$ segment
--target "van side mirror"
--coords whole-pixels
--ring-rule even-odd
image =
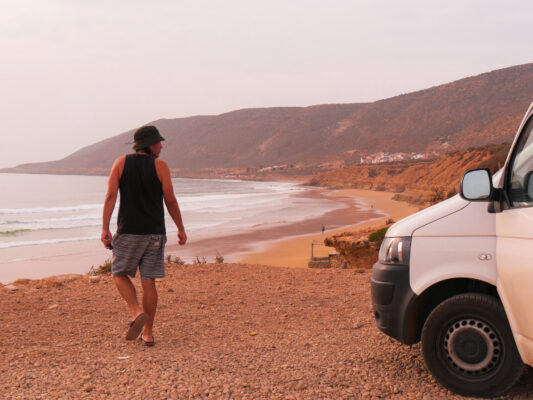
[[[489,169],[478,169],[476,170],[470,170],[464,174],[460,187],[460,194],[463,199],[470,201],[484,201],[491,200],[493,196],[493,188],[491,175]],[[533,193],[533,181],[532,183],[532,195]]]

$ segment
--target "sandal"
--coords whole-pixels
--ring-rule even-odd
[[[140,313],[129,325],[129,329],[127,333],[126,338],[128,340],[134,340],[140,335],[143,328],[149,318],[148,314],[144,313]]]
[[[149,341],[145,341],[142,336],[142,333],[139,338],[140,340],[145,346],[152,347],[155,345],[155,340]]]

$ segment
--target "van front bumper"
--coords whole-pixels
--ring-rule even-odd
[[[413,334],[414,326],[413,305],[418,297],[411,289],[409,281],[409,265],[389,265],[378,263],[373,264],[373,269],[371,281],[371,292],[375,318],[377,326],[381,331],[405,344],[414,344],[417,340],[416,335]]]

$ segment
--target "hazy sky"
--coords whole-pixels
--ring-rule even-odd
[[[444,1],[410,0],[287,0],[99,1],[0,0],[0,108],[2,151],[0,167],[61,158],[82,147],[160,118],[172,118],[203,114],[218,114],[247,107],[298,106],[329,103],[369,102],[421,89],[492,70],[533,61],[531,39],[533,1],[450,0]]]

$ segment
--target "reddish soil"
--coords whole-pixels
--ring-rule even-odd
[[[0,397],[4,399],[100,398],[104,399],[186,399],[190,398],[265,399],[460,399],[436,383],[425,367],[419,346],[404,346],[380,333],[374,325],[369,292],[370,271],[294,269],[240,264],[210,264],[198,266],[168,267],[169,276],[159,282],[160,302],[155,331],[156,347],[150,348],[125,340],[128,312],[108,275],[93,281],[86,276],[72,279],[50,278],[40,281],[18,282],[16,292],[0,287],[3,327],[0,339]],[[505,398],[527,398],[533,391],[533,375],[530,369]]]

